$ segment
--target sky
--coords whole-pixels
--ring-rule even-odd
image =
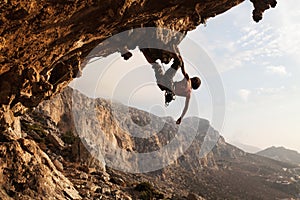
[[[300,84],[300,27],[300,4],[293,0],[278,0],[277,6],[266,11],[263,16],[263,20],[256,24],[252,19],[253,5],[247,1],[218,16],[208,19],[206,25],[199,26],[196,30],[189,32],[179,47],[187,70],[190,76],[196,75],[201,77],[202,83],[200,90],[193,92],[191,103],[187,116],[196,116],[213,121],[215,107],[214,98],[218,98],[214,93],[208,74],[204,70],[215,68],[222,82],[222,87],[218,87],[225,93],[224,109],[225,117],[221,126],[216,126],[221,135],[225,137],[226,141],[233,143],[240,143],[257,147],[263,149],[272,146],[282,146],[300,152]],[[153,71],[140,52],[136,48],[133,52],[133,57],[126,62],[117,54],[92,62],[84,69],[82,77],[71,83],[71,86],[92,97],[99,97],[112,98],[125,104],[145,110],[161,116],[171,116],[175,119],[180,116],[184,103],[184,99],[179,97],[166,108],[164,104],[163,94],[156,86]],[[198,44],[197,48],[193,50],[191,43]],[[179,73],[174,80],[179,80],[182,78]]]

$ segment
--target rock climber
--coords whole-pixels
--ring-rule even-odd
[[[181,116],[177,119],[176,124],[180,124],[188,109],[191,96],[192,89],[197,90],[201,84],[201,81],[199,77],[195,77],[191,78],[189,76],[185,71],[183,61],[176,46],[174,48],[175,52],[165,52],[164,50],[158,49],[152,50],[154,49],[141,49],[141,51],[144,55],[146,59],[152,66],[155,72],[155,76],[157,80],[158,87],[163,91],[165,91],[165,102],[167,106],[173,99],[175,95],[185,97],[185,105],[183,110]],[[164,58],[169,61],[173,58],[173,62],[170,68],[164,73],[161,65],[156,62],[158,58],[162,60],[164,55],[170,58]],[[184,77],[181,81],[173,82],[173,79],[176,73],[179,68],[181,68],[182,73]],[[159,53],[154,52],[160,52],[160,56],[158,56]]]

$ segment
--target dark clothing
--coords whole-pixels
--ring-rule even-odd
[[[172,52],[167,51],[159,49],[152,49],[144,48],[146,49],[141,49],[142,52],[149,63],[152,64],[152,68],[154,69],[157,82],[157,83],[161,90],[168,90],[173,91],[174,89],[172,85],[173,85],[173,79],[178,69],[182,67],[183,72],[184,71],[182,58],[180,57],[179,52]],[[168,60],[169,62],[172,58],[173,59],[173,63],[169,69],[164,73],[164,72],[161,65],[160,65],[155,61],[159,58],[163,64],[163,60]],[[178,49],[174,49],[175,51],[177,50],[178,51]]]
[[[192,88],[192,84],[191,80],[186,72],[185,72],[183,60],[181,57],[177,46],[174,45],[173,48],[174,52],[171,52],[160,49],[154,49],[146,48],[141,50],[147,60],[152,66],[153,70],[154,69],[158,87],[163,91],[165,91],[165,103],[167,107],[171,101],[175,99],[175,95],[182,96],[186,98],[184,107],[183,111],[181,115],[176,122],[176,124],[180,124],[182,119],[186,113],[188,109],[191,96]],[[160,65],[155,61],[159,58],[162,63],[169,63],[171,59],[173,59],[173,63],[169,69],[164,73],[161,65]],[[173,79],[176,73],[180,67],[182,72],[184,79],[178,82],[173,83]]]

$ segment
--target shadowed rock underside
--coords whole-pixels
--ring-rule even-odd
[[[242,0],[188,0],[184,1],[174,0],[163,1],[153,0],[109,0],[105,1],[95,0],[57,0],[53,1],[43,0],[34,0],[30,1],[22,0],[3,0],[0,5],[0,111],[1,115],[0,120],[1,130],[5,130],[9,127],[14,128],[14,117],[24,113],[26,109],[37,106],[42,100],[47,99],[62,91],[72,79],[78,75],[84,66],[84,59],[94,47],[111,36],[126,30],[143,27],[160,27],[183,33],[194,29],[208,19],[224,12],[244,1]],[[256,22],[261,19],[263,11],[276,5],[276,0],[261,1],[257,0],[250,0],[254,3],[253,18]],[[122,53],[123,49],[112,45],[97,54],[97,56],[106,56],[116,52]],[[166,45],[172,41],[177,46],[182,38],[174,41],[164,37],[158,32],[154,37]],[[135,35],[134,40],[143,39],[144,35]],[[128,49],[135,49],[134,45]]]

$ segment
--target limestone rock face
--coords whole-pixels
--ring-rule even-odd
[[[41,0],[2,0],[0,6],[0,95],[1,115],[0,119],[2,130],[14,126],[14,116],[20,115],[28,108],[35,107],[42,101],[62,91],[72,79],[76,77],[84,66],[83,60],[96,45],[115,34],[127,30],[143,27],[161,27],[180,32],[184,34],[188,31],[194,29],[209,18],[224,12],[244,1],[242,0],[190,0],[186,1],[170,0],[166,1],[150,0],[140,0],[136,1],[126,0],[108,0],[103,2],[98,0],[57,0],[53,1]],[[264,10],[277,4],[275,0],[258,1],[252,0],[255,8],[253,15],[255,21],[259,21]],[[97,56],[106,56],[112,53],[123,50],[109,45],[105,50],[99,52]],[[157,33],[157,39],[162,40],[162,33]],[[144,34],[135,37],[145,38]],[[178,45],[179,41],[174,41],[174,45]],[[170,43],[171,40],[161,42]]]
[[[40,108],[34,109],[44,100],[49,99],[62,92],[72,79],[78,76],[85,65],[84,59],[97,45],[112,36],[123,31],[144,27],[159,27],[181,32],[184,36],[189,31],[204,23],[210,18],[222,13],[244,1],[245,0],[169,0],[165,1],[151,0],[81,0],[1,0],[0,7],[0,195],[1,199],[79,199],[83,197],[89,198],[126,199],[136,196],[131,183],[135,181],[155,180],[157,174],[159,180],[164,178],[170,184],[165,187],[165,183],[161,181],[157,182],[165,193],[174,194],[174,190],[185,191],[185,189],[173,183],[182,181],[184,177],[192,177],[191,173],[197,172],[204,167],[217,171],[221,168],[232,169],[228,164],[219,164],[217,158],[226,155],[229,159],[240,158],[243,153],[233,148],[229,152],[224,141],[220,140],[214,152],[199,160],[192,151],[198,149],[203,138],[200,134],[197,144],[192,144],[189,155],[184,156],[177,160],[174,165],[153,175],[149,175],[133,177],[127,174],[120,174],[111,171],[107,175],[104,163],[95,161],[86,149],[85,144],[75,136],[74,121],[70,115],[71,107],[59,98]],[[112,143],[103,143],[107,145],[117,145],[130,152],[137,151],[142,152],[152,150],[167,143],[172,134],[167,133],[168,129],[160,136],[154,137],[147,141],[130,138],[125,130],[119,129],[116,123],[110,117],[111,108],[107,102],[99,100],[98,121]],[[276,5],[276,0],[251,0],[254,6],[253,19],[258,22],[262,17],[263,11]],[[211,183],[212,187],[205,185],[208,181],[198,181],[196,185],[202,187],[207,186],[203,192],[204,196],[214,198],[219,194],[208,194],[214,190],[216,183],[231,172],[227,170],[217,181]],[[131,115],[127,117],[141,126],[146,125],[148,121],[147,115],[133,109]],[[164,39],[161,32],[157,32],[154,37],[164,45],[178,45],[183,38],[176,40]],[[107,56],[116,52],[124,53],[119,47],[109,45],[95,56]],[[110,182],[110,174],[121,177],[131,182],[124,184],[120,181]],[[135,131],[135,126],[127,124],[131,131]],[[183,181],[187,188],[192,181]],[[278,195],[274,191],[274,196],[287,197],[283,194]],[[137,39],[142,39],[144,35],[136,35]],[[209,126],[208,122],[204,122],[205,128]],[[211,178],[206,174],[200,174],[204,177]],[[124,185],[131,185],[128,190]],[[134,49],[136,44],[128,48]],[[169,126],[175,128],[170,121]],[[24,115],[29,110],[30,115]],[[69,96],[66,91],[63,95]],[[80,99],[85,102],[84,98]]]
[[[286,163],[282,163],[246,153],[239,149],[225,142],[224,138],[219,136],[218,132],[211,127],[209,121],[195,117],[184,119],[181,125],[185,137],[181,137],[174,120],[170,117],[160,118],[144,111],[128,107],[122,104],[103,99],[91,99],[70,88],[66,88],[64,92],[49,101],[45,101],[37,107],[33,113],[41,113],[42,118],[54,121],[59,127],[58,135],[63,136],[70,128],[73,134],[81,135],[81,140],[74,142],[71,147],[66,145],[64,150],[55,154],[64,156],[62,161],[64,174],[77,186],[81,182],[86,182],[86,188],[80,188],[80,194],[88,194],[94,198],[100,190],[109,200],[121,190],[123,199],[126,195],[136,199],[142,194],[132,191],[136,183],[147,182],[153,183],[158,191],[153,191],[151,195],[164,194],[165,198],[169,197],[173,199],[199,199],[203,198],[208,199],[240,199],[244,198],[248,199],[255,198],[273,199],[277,197],[286,198],[296,197],[300,187],[299,182],[291,182],[286,189],[278,189],[276,182],[279,175],[287,179],[298,174],[296,167]],[[158,151],[172,142],[175,138],[179,138],[179,144],[184,143],[192,136],[193,130],[189,127],[194,127],[197,133],[187,149],[174,147],[174,151],[162,152],[169,153],[169,158],[178,157],[166,166],[160,169],[148,173],[138,174],[125,173],[129,168],[133,171],[141,170],[145,167],[157,164],[146,160],[138,161],[135,156],[126,155],[133,153],[143,154]],[[63,162],[74,157],[80,171],[74,175],[65,172],[74,169],[68,168],[69,164]],[[209,143],[215,139],[217,140],[213,148],[208,154],[202,154],[204,140]],[[94,178],[104,180],[98,181],[95,187],[87,181]],[[160,157],[159,162],[164,163],[168,162],[168,157]],[[110,151],[111,147],[116,147],[125,151]],[[286,171],[281,170],[284,168],[291,169]],[[100,185],[102,189],[94,189]],[[102,140],[104,135],[107,140]],[[53,152],[58,148],[52,148]],[[208,133],[209,137],[204,139]],[[61,169],[59,164],[57,169]],[[55,106],[57,104],[62,106]]]
[[[25,139],[20,139],[8,142],[0,142],[0,172],[1,176],[0,181],[0,199],[59,199],[63,200],[68,198],[75,199],[81,199],[81,198],[71,182],[60,172],[56,168],[46,153],[45,154],[33,140]]]
[[[153,164],[144,160],[144,166],[139,165],[138,157],[133,156],[131,158],[130,152],[139,153],[144,153],[156,151],[173,140],[179,130],[172,118],[161,118],[147,112],[133,108],[128,107],[119,103],[99,98],[99,99],[88,98],[81,93],[68,87],[62,93],[58,95],[50,101],[46,101],[42,103],[37,107],[36,111],[44,114],[56,122],[61,132],[67,131],[71,130],[72,133],[81,138],[73,146],[74,156],[80,160],[89,163],[93,161],[93,156],[104,163],[113,165],[115,166],[118,161],[125,171],[130,170],[135,171],[142,167]],[[202,143],[207,132],[214,136],[217,142],[219,139],[219,134],[212,128],[207,120],[195,118],[191,118],[184,121],[180,131],[185,136],[179,138],[181,143],[190,143],[190,148],[183,146],[178,147],[174,146],[175,150],[170,157],[174,156],[179,158],[183,151],[188,150],[178,161],[173,161],[182,167],[191,170],[205,167],[218,168],[215,162],[213,154],[205,156],[199,155]],[[155,155],[161,157],[158,162],[165,163],[161,166],[166,166],[169,161],[167,156],[160,155],[166,153],[163,151]],[[194,131],[188,127],[194,127],[199,129]],[[190,137],[195,139],[194,143],[188,139]],[[92,153],[92,157],[86,150],[86,147]],[[220,147],[224,146],[225,142],[221,143],[220,139]],[[96,153],[92,150],[95,149],[100,152]],[[127,151],[118,151],[118,149],[122,149]]]
[[[194,117],[184,119],[182,123],[184,134],[188,137],[181,137],[178,133],[178,127],[171,117],[160,118],[144,111],[129,107],[103,99],[91,99],[68,87],[64,91],[50,100],[42,102],[39,106],[18,119],[21,126],[21,136],[13,135],[10,131],[0,136],[0,199],[127,199],[204,199],[277,199],[297,199],[300,187],[298,166],[280,162],[245,152],[229,144],[210,126],[209,121]],[[175,139],[180,138],[179,145],[189,138],[192,131],[196,130],[197,134],[187,149],[181,148],[177,150],[161,153],[169,153],[169,157],[180,156],[167,166],[148,173],[128,173],[119,169],[117,165],[109,165],[114,161],[125,169],[157,164],[143,160],[138,163],[134,156],[130,162],[122,152],[108,151],[113,147],[117,147],[125,152],[142,154],[162,149]],[[215,136],[218,140],[208,154],[201,154],[203,141],[210,142]],[[76,109],[79,109],[80,117],[76,116]],[[159,159],[159,162],[166,162],[168,159]],[[105,135],[106,141],[98,140]],[[189,127],[195,127],[196,122],[198,128],[193,130]],[[207,132],[211,136],[205,139]],[[295,177],[293,182],[289,177]],[[81,139],[77,138],[80,133]]]

